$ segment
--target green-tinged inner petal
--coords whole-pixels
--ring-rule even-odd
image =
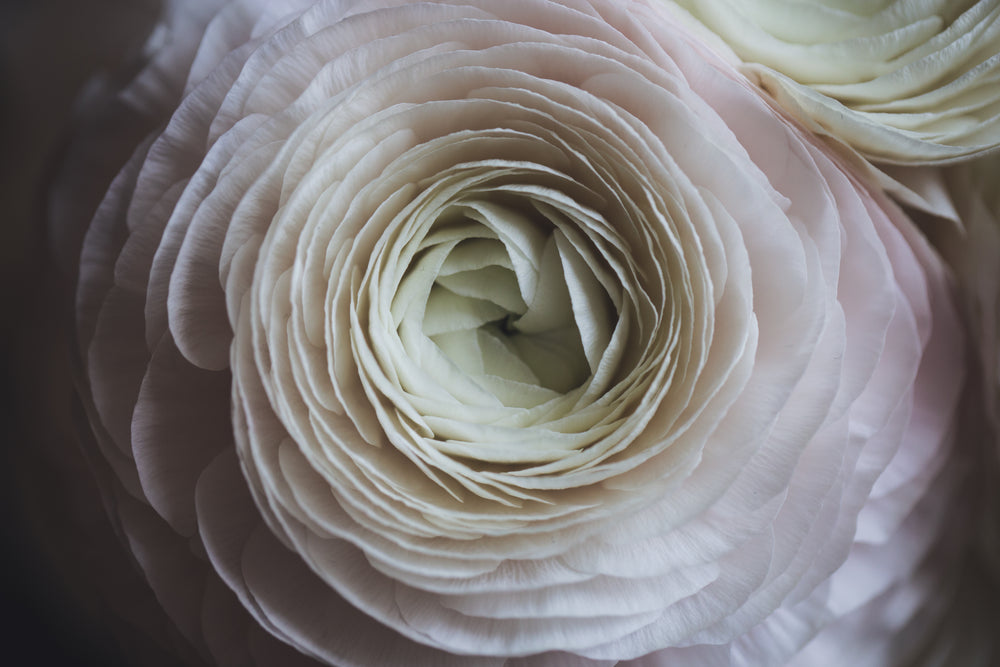
[[[406,321],[411,332],[419,329],[463,375],[508,407],[535,407],[579,387],[594,373],[606,351],[618,319],[618,299],[613,299],[589,263],[591,254],[578,247],[556,226],[562,223],[526,197],[506,196],[463,201],[442,211],[420,244],[420,248],[403,275],[391,307],[399,327]],[[437,370],[427,369],[438,378],[449,376]]]

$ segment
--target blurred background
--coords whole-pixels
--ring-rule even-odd
[[[134,60],[159,13],[157,0],[0,0],[0,310],[0,536],[0,604],[4,605],[2,627],[5,665],[177,665],[172,646],[177,638],[124,550],[120,548],[80,449],[79,433],[86,429],[76,402],[71,370],[67,279],[47,255],[46,186],[73,130],[74,101],[87,80],[97,73],[118,71]]]

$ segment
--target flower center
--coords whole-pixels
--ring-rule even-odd
[[[397,322],[401,332],[419,327],[420,333],[435,344],[454,370],[509,407],[532,407],[582,386],[593,374],[610,341],[619,314],[608,293],[589,267],[583,237],[572,233],[566,214],[543,201],[501,193],[479,193],[479,197],[455,202],[443,209],[424,237],[403,276],[391,310],[403,315]],[[439,379],[449,374],[437,371]]]

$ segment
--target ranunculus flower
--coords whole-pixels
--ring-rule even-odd
[[[114,474],[116,519],[161,602],[196,646],[218,663],[293,664],[285,645],[330,664],[563,664],[611,664],[618,660],[780,664],[825,626],[915,572],[945,519],[928,493],[947,493],[955,484],[946,462],[963,368],[961,337],[942,264],[900,210],[849,172],[836,156],[652,3],[608,0],[305,1],[245,1],[197,14],[178,4],[151,64],[122,95],[147,121],[164,112],[170,119],[139,146],[97,209],[81,254],[76,315],[86,401],[102,456]]]
[[[1000,3],[996,0],[901,0],[897,2],[846,2],[842,0],[802,3],[779,0],[676,0],[735,50],[748,64],[747,69],[790,111],[813,129],[844,141],[874,160],[900,164],[938,164],[963,159],[1000,146]]]

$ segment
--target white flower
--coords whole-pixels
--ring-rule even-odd
[[[859,182],[824,145],[787,119],[734,70],[673,24],[656,4],[602,0],[245,2],[228,3],[208,22],[197,50],[169,41],[125,95],[131,103],[171,119],[142,145],[111,186],[88,231],[80,264],[78,327],[90,413],[103,455],[120,481],[118,519],[163,603],[188,635],[218,662],[269,662],[231,638],[245,619],[307,655],[330,664],[500,664],[509,656],[547,665],[560,658],[586,664],[636,658],[776,664],[786,660],[838,612],[860,604],[855,584],[834,575],[853,549],[878,550],[907,526],[919,525],[930,539],[940,522],[914,513],[950,451],[952,418],[962,374],[960,337],[940,262],[897,207]],[[867,591],[889,586],[910,569],[873,567]]]
[[[997,0],[902,0],[894,2],[859,2],[843,0],[804,3],[787,0],[677,0],[719,36],[748,64],[747,68],[782,105],[815,130],[840,139],[876,161],[900,164],[947,163],[982,153],[1000,145],[1000,4]]]

